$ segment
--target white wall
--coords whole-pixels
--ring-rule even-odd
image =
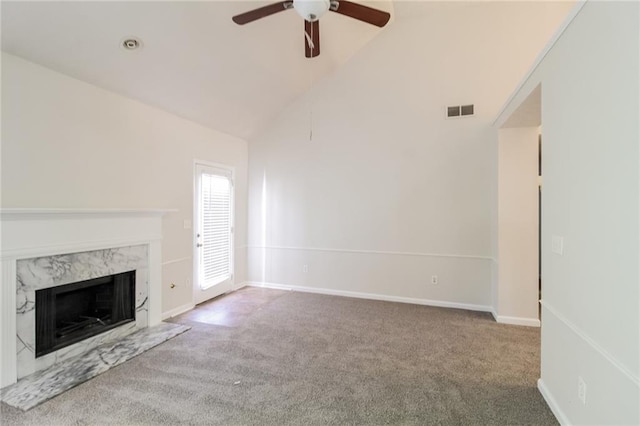
[[[538,232],[538,143],[539,127],[530,127],[501,129],[499,133],[498,150],[498,277],[494,307],[497,321],[525,325],[539,325],[538,312]]]
[[[250,141],[249,248],[249,280],[304,287],[316,291],[349,292],[442,303],[489,310],[491,303],[491,199],[494,159],[492,117],[571,6],[565,3],[437,2],[416,4],[421,13],[413,18],[399,18],[333,76],[314,84],[313,91],[290,106],[260,137]],[[461,119],[445,119],[445,106],[476,103],[476,117]],[[313,141],[309,142],[310,110],[313,114]],[[432,274],[440,277],[437,285],[429,284]]]
[[[541,390],[563,424],[632,425],[640,424],[640,348],[639,211],[640,71],[640,5],[636,2],[604,2],[588,1],[583,8],[509,104],[497,122],[504,122],[533,88],[542,83],[543,178],[543,286]],[[551,251],[553,235],[565,238],[563,255]],[[578,397],[579,376],[587,385],[585,404]]]
[[[237,179],[236,188],[236,282],[244,282],[246,267],[246,190],[247,146],[245,141],[214,131],[160,110],[95,87],[10,55],[2,54],[2,207],[61,208],[156,208],[179,209],[163,218],[163,313],[192,303],[192,230],[183,228],[183,221],[193,219],[193,160],[198,159],[221,163],[235,167]],[[177,285],[175,289],[168,287],[172,281]]]

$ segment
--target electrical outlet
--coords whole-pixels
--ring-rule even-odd
[[[582,377],[578,376],[578,397],[580,401],[581,401],[583,405],[586,405],[586,398],[587,386],[585,382]]]
[[[306,264],[304,265],[303,266],[303,273],[308,273],[308,265]]]
[[[438,276],[436,275],[432,275],[431,278],[431,284],[436,285],[438,284]]]

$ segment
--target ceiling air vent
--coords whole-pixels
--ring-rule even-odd
[[[456,117],[460,116],[460,106],[454,106],[450,107],[447,107],[447,117]]]
[[[455,106],[451,106],[447,107],[447,118],[452,118],[466,116],[470,116],[474,115],[474,104],[469,105]]]

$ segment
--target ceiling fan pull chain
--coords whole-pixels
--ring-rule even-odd
[[[310,112],[309,121],[309,125],[310,129],[309,134],[309,141],[312,142],[313,140],[313,84],[313,61],[309,61],[309,73],[310,77],[309,86],[309,108]],[[307,38],[311,52],[312,59],[314,55],[313,56],[315,46],[313,42],[314,31],[314,27],[312,24],[310,29],[311,33],[310,36],[305,30],[305,34]]]
[[[312,92],[313,88],[313,78],[312,69],[310,72],[309,99],[309,141],[312,142],[313,140],[313,96]]]

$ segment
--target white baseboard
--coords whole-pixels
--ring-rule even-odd
[[[496,322],[503,324],[515,325],[535,327],[540,327],[541,323],[539,319],[535,318],[514,317],[508,316],[501,316],[496,313],[494,309],[490,311]]]
[[[166,312],[165,311],[162,315],[162,320],[163,320],[176,316],[193,309],[196,306],[192,303],[188,303],[188,304],[183,305]]]
[[[243,282],[239,284],[235,285],[234,286],[232,291],[234,291],[238,290],[242,288],[250,285],[250,283],[246,281]]]
[[[195,303],[188,303],[173,309],[162,314],[162,321],[169,318],[174,317],[195,308]],[[233,287],[232,291],[238,290],[248,285],[249,283],[245,281]]]
[[[570,423],[566,416],[560,408],[541,378],[537,382],[537,386],[544,399],[554,415],[558,421],[562,425],[569,425]]]
[[[404,303],[441,307],[460,309],[487,312],[491,312],[491,306],[443,301],[395,296],[367,293],[320,288],[279,284],[278,283],[258,282],[248,282],[245,284],[251,286],[285,290],[330,295],[356,298]]]

